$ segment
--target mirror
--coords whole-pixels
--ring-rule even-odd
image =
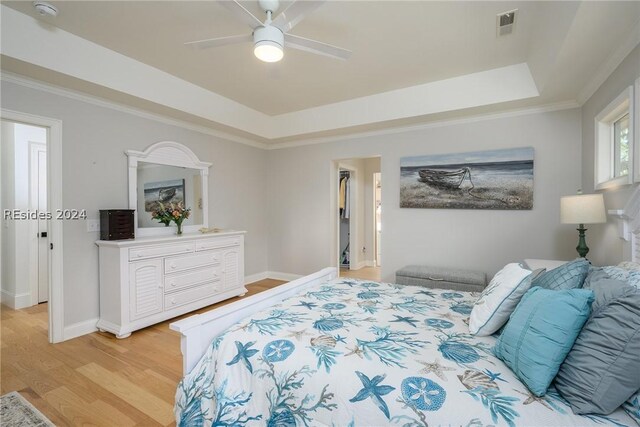
[[[165,227],[165,225],[154,219],[151,214],[160,204],[166,205],[182,203],[185,208],[191,208],[190,217],[183,222],[183,226],[198,224],[203,224],[202,205],[202,188],[199,169],[163,165],[146,162],[139,162],[137,170],[137,197],[138,227]]]
[[[129,209],[135,209],[136,237],[166,235],[175,234],[176,230],[175,222],[167,226],[152,217],[153,210],[161,203],[166,205],[172,203],[176,204],[182,202],[185,208],[191,208],[191,216],[182,223],[184,233],[196,232],[203,227],[208,227],[208,170],[211,164],[200,161],[194,153],[187,147],[176,142],[164,141],[152,145],[142,152],[130,150],[126,152],[129,159]]]

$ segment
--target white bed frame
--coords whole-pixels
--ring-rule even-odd
[[[205,313],[195,315],[170,324],[170,329],[179,332],[181,336],[181,350],[183,357],[183,369],[185,375],[191,371],[204,354],[214,338],[226,331],[230,326],[253,314],[276,304],[289,297],[300,293],[313,286],[335,279],[337,275],[337,269],[332,267],[324,269],[293,281],[212,310]]]

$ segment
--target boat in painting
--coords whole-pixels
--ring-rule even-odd
[[[159,189],[158,196],[159,201],[163,202],[167,202],[171,200],[176,194],[177,191],[175,187],[171,187],[167,188]]]
[[[470,169],[466,167],[456,170],[447,170],[425,169],[419,170],[420,181],[439,187],[450,188],[454,189],[459,188],[463,181],[466,175],[470,175]]]

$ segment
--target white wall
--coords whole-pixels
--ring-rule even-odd
[[[29,194],[30,142],[46,143],[46,130],[42,128],[20,124],[14,124],[3,121],[2,138],[3,159],[7,162],[3,164],[3,199],[6,190],[6,199],[3,203],[3,209],[19,209],[26,212],[29,208]],[[14,308],[22,308],[38,303],[31,300],[31,295],[29,270],[32,265],[37,265],[30,260],[29,242],[38,239],[31,234],[30,221],[26,220],[12,221],[5,221],[3,216],[3,226],[7,236],[3,236],[3,255],[2,259],[3,269],[2,292],[3,300],[6,304]]]
[[[585,193],[594,193],[594,176],[595,126],[594,121],[596,116],[627,87],[634,84],[635,80],[640,76],[640,45],[638,45],[624,60],[582,107],[582,139],[583,143],[582,170],[582,186]],[[587,237],[587,244],[590,248],[589,258],[595,265],[611,265],[630,258],[630,245],[619,238],[616,220],[610,217],[606,224],[596,224],[588,226]],[[623,208],[637,185],[627,185],[620,188],[602,191],[605,198],[605,205],[607,210]]]
[[[15,205],[14,158],[14,124],[3,120],[1,124],[0,147],[0,165],[1,177],[0,212]],[[14,222],[5,220],[3,214],[1,222],[1,240],[2,255],[0,259],[1,270],[1,290],[2,302],[10,306],[14,305],[15,285],[15,226]]]
[[[141,150],[158,141],[171,140],[185,144],[203,161],[212,162],[209,178],[209,226],[246,230],[246,275],[267,271],[267,229],[265,216],[259,207],[266,205],[265,154],[262,150],[126,113],[2,81],[2,108],[4,108],[62,120],[63,152],[63,204],[65,208],[87,209],[90,217],[97,218],[99,209],[128,208],[127,159],[124,153],[127,149]],[[94,243],[99,234],[87,232],[85,221],[65,221],[64,226],[64,275],[65,327],[98,317],[98,249]]]
[[[331,264],[331,174],[333,159],[381,156],[382,191],[382,237],[382,280],[393,280],[396,270],[407,264],[417,263],[478,269],[493,274],[507,262],[529,258],[570,259],[575,256],[574,229],[559,224],[559,200],[562,195],[575,193],[581,184],[581,140],[580,109],[566,110],[427,127],[404,133],[345,139],[334,142],[283,149],[268,152],[269,228],[269,270],[301,274],[309,273]],[[400,157],[406,156],[505,148],[533,146],[535,150],[534,208],[530,211],[399,209],[399,175]]]

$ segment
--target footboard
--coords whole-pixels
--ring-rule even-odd
[[[190,372],[203,355],[213,339],[224,332],[233,324],[257,312],[276,304],[284,299],[302,292],[308,288],[333,279],[337,277],[337,268],[326,268],[317,272],[285,284],[202,314],[198,314],[170,324],[170,329],[179,332],[181,336],[181,350],[183,357],[183,370],[185,375]]]

